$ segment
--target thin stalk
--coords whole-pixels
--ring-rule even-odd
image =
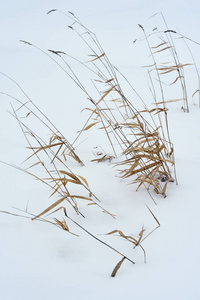
[[[162,12],[160,12],[162,18],[167,29],[164,33],[166,33],[167,38],[169,42],[172,46],[172,52],[171,52],[174,59],[175,63],[177,67],[178,75],[180,76],[180,80],[182,88],[183,94],[183,99],[185,99],[185,103],[187,112],[189,112],[189,108],[187,96],[187,92],[185,79],[183,71],[183,68],[179,68],[180,63],[178,55],[176,51],[175,44],[174,46],[174,41],[172,37],[171,32],[168,27],[167,23]],[[170,40],[168,37],[169,34]]]
[[[157,63],[154,57],[149,41],[145,31],[143,27],[141,27],[143,31],[148,47],[154,64],[155,66],[156,73],[157,75],[160,88],[161,94],[163,105],[164,108],[166,108],[165,105],[164,101],[165,101],[164,93],[163,88],[162,86],[159,71],[158,73]],[[168,122],[166,114],[165,116],[165,120],[167,132],[169,142],[171,142],[170,138]],[[162,128],[163,133],[163,137],[165,140],[165,137],[163,129]]]
[[[120,252],[111,246],[100,239],[98,238],[90,232],[83,227],[78,223],[72,219],[72,218],[67,215],[66,210],[67,209],[63,208],[65,216],[70,220],[76,225],[84,231],[93,238],[104,245],[120,255],[132,263],[135,264],[135,262],[133,261],[125,255]]]
[[[6,77],[14,83],[15,83],[25,96],[28,100],[28,102],[24,103],[23,103],[18,99],[8,94],[1,92],[0,93],[8,96],[14,99],[19,102],[22,106],[26,107],[32,114],[48,128],[54,134],[58,133],[64,138],[63,142],[69,150],[70,151],[72,152],[77,159],[77,160],[81,165],[85,165],[84,164],[81,160],[76,154],[73,147],[69,142],[57,128],[50,120],[35,104],[29,97],[18,83],[7,75],[1,72],[0,73],[1,74]],[[27,106],[27,103],[30,102],[34,107],[49,123],[54,129],[54,130],[45,122],[32,110]],[[56,129],[56,133],[55,131]]]
[[[186,42],[184,37],[183,36],[183,41],[189,51],[192,58],[195,69],[197,74],[198,80],[199,92],[198,90],[199,96],[199,108],[200,106],[200,76],[196,63],[192,52],[190,48]]]

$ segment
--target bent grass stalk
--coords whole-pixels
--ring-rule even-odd
[[[107,247],[121,256],[122,256],[122,258],[119,263],[118,262],[111,274],[111,277],[115,277],[124,260],[127,260],[133,264],[135,264],[135,262],[127,256],[122,253],[115,248],[111,246],[107,243],[97,237],[73,219],[67,214],[66,209],[65,207],[60,207],[50,214],[54,213],[59,210],[63,210],[65,217],[70,220],[70,221],[97,241]],[[0,213],[3,213],[8,214],[14,216],[31,219],[31,220],[35,220],[43,222],[46,222],[55,226],[73,235],[78,237],[78,235],[70,231],[68,226],[65,220],[64,219],[61,221],[56,218],[54,218],[54,222],[41,218],[41,215],[36,216],[33,214],[28,212],[27,210],[25,211],[18,209],[19,210],[27,214],[31,215],[31,217],[18,214],[11,213],[6,211],[0,211]]]
[[[70,143],[57,128],[50,120],[35,104],[26,93],[18,83],[13,79],[4,73],[2,72],[0,72],[3,76],[7,78],[15,84],[21,91],[24,94],[28,101],[24,103],[12,96],[8,94],[4,93],[1,92],[1,94],[7,95],[7,96],[12,98],[19,102],[21,105],[18,109],[18,110],[22,108],[22,107],[26,107],[28,110],[28,114],[25,116],[27,117],[31,114],[33,115],[43,124],[52,132],[53,136],[60,136],[60,140],[61,138],[63,145],[70,151],[68,152],[72,154],[71,155],[76,161],[82,165],[84,165],[84,164],[81,160],[76,154],[73,147]],[[36,110],[45,120],[45,121],[41,119],[41,117],[26,105],[29,103],[31,103]]]

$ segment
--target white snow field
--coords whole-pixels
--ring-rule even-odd
[[[71,158],[67,158],[67,164],[73,172],[86,178],[92,191],[100,200],[99,205],[116,215],[115,219],[95,205],[87,206],[87,201],[83,200],[78,201],[83,218],[66,204],[68,214],[75,222],[65,218],[70,231],[76,235],[71,234],[50,224],[4,213],[0,213],[0,300],[51,300],[55,299],[110,300],[132,299],[143,300],[200,300],[199,274],[200,270],[200,198],[199,194],[200,182],[199,178],[200,162],[200,113],[198,92],[192,97],[195,91],[199,89],[199,80],[194,65],[189,65],[183,68],[187,87],[189,112],[184,112],[181,101],[167,103],[170,136],[175,148],[175,163],[178,184],[169,181],[165,198],[151,190],[152,199],[144,187],[136,191],[138,185],[130,184],[131,180],[120,180],[118,169],[114,164],[115,160],[98,163],[90,161],[96,158],[95,153],[102,151],[114,155],[107,139],[106,134],[94,127],[82,134],[77,142],[76,151],[86,165],[81,166]],[[50,49],[64,52],[84,62],[86,48],[74,31],[69,28],[73,22],[69,17],[73,17],[72,12],[82,21],[85,26],[95,33],[111,63],[121,71],[141,96],[148,107],[153,108],[153,99],[146,70],[143,66],[153,64],[141,29],[138,24],[142,25],[147,33],[166,30],[160,11],[164,15],[169,29],[180,33],[186,37],[187,46],[178,36],[173,35],[181,63],[186,64],[193,63],[194,57],[198,71],[200,66],[199,1],[164,1],[110,1],[72,0],[12,1],[1,1],[0,20],[1,27],[0,34],[1,43],[0,52],[0,115],[0,211],[31,217],[24,210],[37,215],[53,203],[53,198],[49,198],[51,191],[49,187],[25,173],[5,164],[12,164],[24,169],[37,161],[32,160],[22,163],[32,154],[17,121],[8,111],[13,113],[12,106],[16,110],[20,107],[16,99],[25,103],[27,98],[13,80],[17,82],[31,99],[72,144],[90,114],[83,108],[90,107],[87,97],[71,79],[60,69],[58,65],[43,53],[19,40],[27,41],[46,51]],[[120,230],[125,234],[137,238],[142,228],[145,229],[143,237],[151,233],[141,244],[146,254],[146,264],[144,260],[144,252],[118,235],[104,235],[114,230]],[[162,78],[165,89],[166,99],[181,98],[179,84],[169,85],[176,77],[170,74]],[[93,89],[89,71],[68,57],[67,61],[88,89]],[[100,240],[121,252],[135,263],[125,260],[114,278],[110,276],[117,263],[122,259],[120,255],[81,229],[76,222]],[[137,108],[144,107],[119,74],[124,92]],[[40,134],[47,134],[40,122],[32,122],[29,116],[19,120]],[[37,171],[44,178],[41,165],[36,165],[27,171]],[[172,59],[167,53],[162,53],[162,64]],[[55,11],[47,14],[52,8],[64,12],[67,16]],[[54,217],[65,217],[60,209]],[[174,168],[171,175],[175,177]],[[192,52],[192,57],[187,44]],[[154,45],[158,44],[156,39]]]

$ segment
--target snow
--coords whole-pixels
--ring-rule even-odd
[[[136,190],[136,186],[120,180],[117,170],[112,163],[93,163],[95,147],[99,146],[107,150],[107,142],[92,129],[87,141],[87,132],[82,136],[77,151],[85,164],[83,168],[70,160],[70,166],[76,174],[84,176],[88,181],[91,188],[101,201],[101,205],[117,216],[115,219],[93,206],[80,205],[85,218],[76,215],[73,210],[68,209],[70,216],[78,223],[97,237],[122,252],[135,262],[134,266],[126,260],[122,265],[114,279],[110,277],[112,270],[121,259],[119,255],[84,232],[72,222],[67,220],[70,231],[81,236],[77,237],[48,224],[5,214],[0,214],[0,294],[2,300],[20,299],[49,300],[61,298],[98,300],[103,299],[155,299],[163,300],[167,299],[196,300],[200,298],[199,281],[200,259],[199,252],[200,240],[199,196],[200,142],[200,111],[196,97],[195,104],[190,100],[190,113],[185,113],[181,110],[179,102],[168,104],[169,125],[171,138],[174,144],[178,186],[174,182],[169,184],[166,198],[153,194],[156,206],[144,189]],[[130,1],[126,0],[120,3],[113,1],[102,1],[98,4],[90,1],[45,1],[20,1],[16,4],[9,0],[2,4],[1,17],[2,26],[0,55],[1,65],[0,70],[18,82],[33,100],[68,138],[72,142],[89,114],[80,111],[88,105],[85,97],[59,69],[44,56],[32,48],[17,41],[26,40],[45,49],[57,48],[81,58],[79,42],[67,28],[69,20],[55,14],[46,15],[46,11],[56,8],[65,12],[72,11],[96,34],[110,59],[127,77],[149,104],[153,102],[149,96],[147,80],[141,67],[149,62],[149,55],[143,42],[134,45],[132,41],[141,35],[137,24],[142,24],[147,29],[163,25],[158,16],[147,21],[147,18],[162,10],[170,28],[181,31],[184,35],[198,42],[199,15],[199,1],[191,1],[183,4],[179,1]],[[26,174],[1,163],[0,174],[0,210],[20,214],[14,207],[24,210],[37,214],[50,205],[49,189]],[[12,100],[1,94],[0,107],[0,135],[1,139],[0,160],[23,167],[22,162],[31,153],[25,148],[27,144],[16,121],[7,111],[11,111],[10,103],[17,104]],[[131,244],[119,237],[104,234],[116,229],[121,230],[126,234],[138,235],[143,226],[147,235],[158,225],[146,206],[148,206],[162,225],[141,243],[148,257],[145,264],[143,252],[138,246],[135,250]],[[14,83],[1,75],[1,91],[24,100],[23,96]],[[197,80],[191,68],[186,73],[190,96]],[[199,45],[191,43],[191,47],[199,68]],[[184,46],[181,52],[183,62],[191,62],[191,57]],[[83,69],[76,65],[74,69],[84,76]],[[67,33],[67,40],[62,39]]]

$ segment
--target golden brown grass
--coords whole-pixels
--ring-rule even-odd
[[[34,103],[17,82],[5,74],[0,73],[16,84],[26,98],[25,103],[9,94],[1,93],[16,101],[17,107],[12,106],[12,115],[17,121],[26,140],[30,154],[23,162],[29,165],[24,168],[9,164],[11,166],[30,175],[49,187],[50,191],[49,195],[50,203],[44,210],[34,214],[27,211],[23,211],[26,215],[8,213],[15,216],[25,217],[35,220],[49,223],[71,234],[79,236],[69,230],[68,220],[95,239],[122,257],[113,270],[111,277],[115,276],[125,260],[131,261],[134,265],[134,261],[96,236],[77,222],[68,212],[71,206],[77,215],[85,217],[79,207],[79,203],[86,203],[88,207],[95,205],[105,213],[113,217],[116,217],[100,205],[100,200],[93,192],[87,179],[79,174],[75,174],[68,164],[68,159],[72,157],[79,165],[84,166],[83,160],[77,155],[75,146],[81,135],[86,134],[97,128],[105,133],[105,137],[109,141],[112,152],[111,156],[105,152],[97,153],[93,163],[100,163],[106,161],[113,162],[118,171],[121,178],[137,185],[137,191],[143,186],[156,204],[152,191],[166,198],[168,183],[175,181],[177,182],[176,175],[174,153],[174,147],[170,137],[170,127],[168,123],[168,111],[167,104],[183,100],[183,110],[189,112],[188,98],[184,71],[185,67],[190,67],[190,63],[180,63],[172,36],[174,32],[166,26],[165,37],[160,32],[156,32],[159,36],[159,43],[152,45],[142,25],[139,25],[143,32],[145,40],[149,48],[152,64],[145,66],[151,86],[151,91],[154,103],[154,108],[148,108],[145,102],[126,78],[110,61],[95,34],[84,25],[71,11],[68,15],[55,9],[47,13],[57,12],[66,15],[73,22],[68,26],[88,48],[87,59],[82,61],[69,55],[64,51],[52,50],[45,51],[26,41],[20,41],[36,49],[44,54],[50,59],[80,88],[87,98],[88,104],[84,111],[89,112],[89,116],[73,142],[69,142],[63,134]],[[108,236],[117,235],[129,242],[135,247],[140,247],[144,253],[144,259],[146,263],[146,253],[141,243],[161,225],[151,210],[147,207],[157,224],[156,228],[144,236],[145,229],[142,227],[137,237],[124,234],[120,229],[115,229],[107,233]],[[175,75],[168,86],[180,84],[182,93],[181,99],[166,99],[162,79],[167,74]],[[72,59],[91,72],[92,91],[84,84],[68,62],[68,58]],[[31,120],[45,129],[45,135],[41,135],[27,125],[27,120]],[[157,55],[167,54],[172,56],[172,63],[158,64]],[[126,82],[133,91],[133,100],[127,97],[119,78]],[[142,109],[137,109],[137,100],[144,105]],[[159,89],[159,93],[153,79],[155,75]],[[62,218],[57,217],[56,212],[63,212]],[[199,88],[193,92],[192,98],[199,92]],[[47,217],[51,215],[55,216],[50,221]],[[114,158],[118,158],[117,163]]]

